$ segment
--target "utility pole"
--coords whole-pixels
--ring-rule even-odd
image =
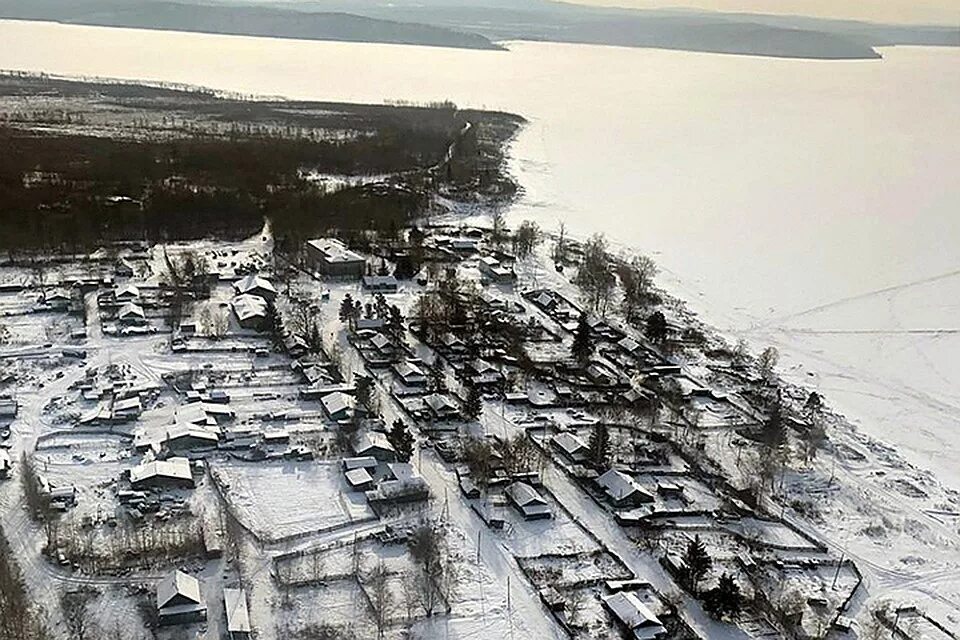
[[[478,565],[480,561],[480,550],[482,530],[478,529],[477,534],[477,538],[476,561]]]
[[[835,589],[844,558],[844,553],[842,550],[841,555],[839,561],[838,559],[837,568],[833,580],[831,587],[833,589]]]

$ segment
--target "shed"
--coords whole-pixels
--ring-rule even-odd
[[[398,291],[398,282],[395,276],[391,275],[371,275],[362,277],[362,285],[364,289],[374,292],[387,293],[394,293]]]
[[[251,627],[248,613],[246,595],[244,590],[235,588],[224,588],[223,592],[228,635],[230,640],[248,640],[251,636]]]
[[[352,491],[367,491],[373,488],[374,484],[374,480],[368,469],[360,467],[345,472],[345,478]]]
[[[663,624],[651,610],[632,593],[623,591],[606,596],[601,596],[601,600],[617,620],[631,635],[635,640],[650,640],[666,636],[667,631]]]

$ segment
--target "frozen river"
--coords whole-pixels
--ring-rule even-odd
[[[188,83],[249,93],[358,102],[453,100],[460,105],[503,109],[531,120],[512,146],[512,168],[526,192],[511,213],[512,219],[533,218],[550,227],[562,219],[579,236],[602,231],[618,244],[653,254],[665,271],[663,283],[728,335],[779,346],[788,375],[818,388],[869,433],[895,446],[910,460],[960,490],[960,49],[891,47],[876,61],[806,61],[560,44],[511,43],[506,53],[402,46],[299,41],[0,21],[0,68]]]

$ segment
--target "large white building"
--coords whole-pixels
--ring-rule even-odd
[[[323,238],[308,241],[305,247],[307,263],[315,271],[325,276],[359,278],[364,275],[366,264],[365,258],[359,254],[348,249],[344,243],[336,239],[330,238]]]

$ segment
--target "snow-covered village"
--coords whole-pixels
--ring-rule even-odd
[[[657,264],[598,235],[579,239],[524,220],[508,226],[496,199],[469,198],[445,182],[400,226],[278,237],[272,218],[242,237],[98,241],[92,249],[8,254],[0,269],[0,519],[4,638],[350,640],[373,638],[718,640],[756,638],[956,639],[960,616],[960,497],[848,423],[818,392],[781,380],[777,351],[729,342],[658,285]],[[334,192],[401,188],[370,177],[340,180]],[[110,206],[148,210],[132,196],[117,195]],[[448,125],[462,147],[474,124]],[[28,178],[53,185],[61,179],[39,171]],[[444,140],[446,171],[459,153]]]
[[[5,268],[3,376],[16,389],[4,396],[4,525],[9,553],[49,608],[61,608],[72,637],[241,638],[465,637],[606,638],[887,637],[948,638],[956,610],[925,598],[937,577],[912,579],[912,572],[935,564],[944,579],[956,574],[955,531],[939,531],[917,515],[926,510],[954,511],[957,503],[907,472],[883,472],[887,454],[843,429],[817,397],[776,382],[776,353],[750,354],[718,342],[653,287],[651,262],[613,259],[599,237],[582,244],[559,237],[545,242],[537,229],[434,224],[405,230],[397,239],[354,249],[333,238],[310,239],[294,264],[275,258],[269,228],[246,241],[132,246],[50,266],[34,278]],[[887,594],[894,596],[855,629],[851,618]],[[893,553],[900,568],[885,567]]]

